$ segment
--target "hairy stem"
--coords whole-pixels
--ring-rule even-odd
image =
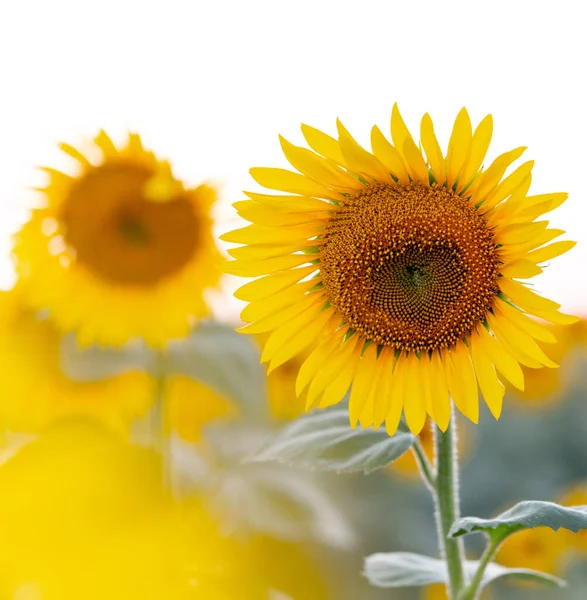
[[[434,493],[436,482],[436,477],[433,466],[430,462],[423,448],[419,437],[417,437],[411,448],[419,467],[420,473],[425,482],[431,491]]]
[[[477,600],[481,590],[480,587],[486,568],[493,558],[500,544],[504,540],[500,539],[492,539],[490,538],[480,560],[479,565],[470,583],[462,592],[458,599],[459,600]]]
[[[460,516],[459,494],[458,487],[458,473],[456,443],[456,429],[454,414],[451,419],[451,423],[445,434],[435,427],[435,450],[437,471],[435,491],[436,513],[440,552],[447,564],[449,581],[448,588],[450,600],[457,600],[461,591],[467,584],[464,569],[464,549],[462,539],[449,539],[448,534],[452,525]]]

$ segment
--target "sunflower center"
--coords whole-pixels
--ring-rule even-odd
[[[198,223],[193,206],[184,191],[166,202],[152,202],[144,196],[145,185],[154,174],[151,168],[139,165],[121,162],[98,167],[74,183],[64,205],[62,219],[65,229],[65,242],[74,251],[76,259],[102,278],[118,285],[152,285],[179,270],[191,260],[198,247]]]
[[[331,302],[351,328],[377,344],[403,350],[427,351],[450,346],[469,335],[486,316],[498,291],[499,260],[492,234],[483,218],[467,200],[443,187],[413,183],[409,185],[376,184],[344,199],[325,228],[320,254],[320,265],[322,280]]]

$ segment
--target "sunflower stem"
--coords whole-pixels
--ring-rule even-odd
[[[457,600],[462,590],[467,585],[464,569],[464,547],[461,539],[453,539],[448,537],[449,531],[452,525],[460,516],[458,473],[456,441],[456,426],[453,412],[450,421],[450,426],[444,433],[436,427],[434,429],[435,451],[437,475],[436,476],[435,496],[436,509],[435,513],[439,539],[439,549],[447,565],[449,579],[447,588],[450,600]]]
[[[479,562],[479,565],[470,583],[461,593],[458,600],[477,600],[481,592],[481,585],[486,568],[492,560],[503,539],[498,537],[494,538],[489,537],[487,545]]]
[[[434,493],[436,486],[436,475],[434,469],[423,448],[420,438],[418,436],[411,448],[414,454],[417,463],[419,467],[420,473],[424,481],[431,491]]]
[[[167,416],[167,408],[165,404],[166,362],[165,352],[161,350],[154,351],[154,357],[152,371],[152,375],[154,382],[154,405],[152,413],[151,426],[151,433],[152,447],[161,456],[162,483],[165,490],[171,490],[172,482],[172,462],[171,451],[169,443]]]

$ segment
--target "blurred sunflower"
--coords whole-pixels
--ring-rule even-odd
[[[44,190],[44,204],[16,236],[14,252],[17,271],[28,302],[36,309],[48,309],[60,330],[76,332],[80,344],[122,345],[132,338],[143,338],[150,346],[161,347],[170,339],[184,337],[196,320],[209,314],[203,292],[218,284],[221,271],[221,258],[214,243],[210,211],[215,198],[215,190],[205,185],[190,190],[174,177],[168,162],[158,160],[152,152],[145,150],[138,135],[131,133],[125,146],[119,150],[105,132],[100,132],[86,155],[65,143],[60,146],[77,163],[77,172],[73,176],[48,168],[49,183]]]
[[[50,430],[20,451],[0,468],[0,525],[4,542],[0,549],[0,598],[12,598],[28,590],[44,600],[162,599],[184,600],[269,600],[272,589],[294,597],[323,600],[327,597],[320,574],[301,546],[257,536],[237,538],[227,536],[221,523],[214,519],[197,496],[178,504],[161,487],[160,461],[155,452],[120,442],[92,423],[72,421]]]
[[[568,547],[567,537],[544,526],[539,528],[520,531],[507,538],[500,548],[497,555],[497,562],[508,567],[516,567],[527,568],[555,574],[559,571],[559,565],[561,557]],[[528,585],[526,582],[518,585]]]
[[[0,403],[0,426],[13,431],[38,432],[52,423],[65,417],[80,415],[90,416],[115,429],[126,431],[131,421],[145,414],[152,401],[152,384],[148,375],[138,372],[129,372],[99,381],[83,382],[71,380],[61,369],[61,347],[62,337],[50,321],[38,318],[22,301],[20,290],[0,291],[0,362],[4,374],[2,382],[2,399]]]
[[[173,375],[164,382],[164,392],[165,402],[168,412],[168,422],[171,430],[176,432],[185,441],[195,443],[200,442],[203,428],[207,424],[218,419],[231,419],[237,417],[239,412],[235,404],[212,388],[200,382],[185,376]]]
[[[548,328],[556,338],[558,343],[554,345],[540,344],[549,354],[553,360],[565,368],[559,369],[533,369],[522,366],[525,382],[524,390],[516,390],[512,388],[512,398],[522,407],[551,406],[563,399],[569,386],[573,381],[573,374],[567,371],[567,362],[578,349],[587,347],[587,321],[584,319],[569,326],[549,325]]]
[[[542,272],[541,264],[569,250],[575,243],[566,241],[547,244],[564,232],[548,228],[548,221],[535,219],[559,206],[568,196],[563,193],[528,196],[533,161],[526,162],[504,178],[507,169],[525,150],[520,147],[497,157],[487,169],[482,166],[492,134],[492,117],[487,115],[474,132],[466,109],[457,116],[445,157],[440,149],[430,117],[426,113],[421,122],[421,142],[426,158],[408,130],[396,105],[391,115],[391,143],[376,126],[371,132],[373,154],[363,149],[338,121],[338,140],[306,125],[301,128],[312,151],[280,139],[285,156],[299,173],[276,168],[254,168],[250,173],[259,184],[280,193],[273,195],[246,192],[249,199],[235,203],[236,210],[252,224],[221,236],[224,241],[245,245],[228,251],[234,259],[227,272],[244,277],[262,277],[241,287],[234,295],[249,303],[240,316],[249,323],[241,331],[253,334],[271,332],[261,358],[272,370],[313,344],[317,345],[299,371],[297,392],[308,388],[307,407],[325,407],[340,401],[352,385],[349,407],[351,425],[378,426],[385,422],[390,435],[396,431],[402,411],[412,433],[420,433],[428,415],[445,431],[450,417],[449,394],[460,411],[474,423],[478,420],[478,386],[495,418],[500,415],[504,390],[500,377],[523,389],[522,364],[530,367],[555,366],[535,341],[555,341],[553,334],[527,316],[531,315],[560,324],[576,320],[558,312],[560,305],[538,295],[517,279],[528,279]]]

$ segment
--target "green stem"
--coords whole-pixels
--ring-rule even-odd
[[[423,448],[419,437],[415,437],[417,438],[412,446],[412,450],[419,467],[422,476],[425,482],[434,494],[436,483],[436,477],[433,466],[430,462]]]
[[[486,568],[493,558],[503,539],[494,538],[496,539],[489,538],[487,545],[480,560],[479,565],[471,582],[462,592],[458,600],[477,600],[481,590],[480,587]]]
[[[151,425],[151,432],[152,448],[161,455],[162,483],[165,490],[171,490],[172,465],[167,418],[167,408],[165,404],[165,387],[166,379],[165,356],[164,351],[155,351],[152,371],[152,375],[154,382],[154,404],[152,412]]]
[[[436,517],[439,539],[439,546],[441,554],[447,564],[449,580],[448,591],[451,600],[457,600],[461,591],[466,584],[466,579],[464,569],[464,551],[462,539],[453,539],[448,537],[449,531],[452,525],[460,516],[457,457],[456,444],[456,429],[454,413],[451,417],[451,424],[445,433],[435,427],[435,445],[437,470],[435,495],[436,507]]]

